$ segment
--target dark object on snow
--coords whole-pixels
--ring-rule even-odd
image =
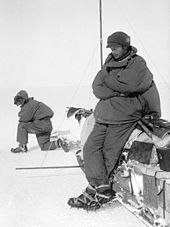
[[[16,148],[11,148],[11,152],[14,153],[24,153],[28,151],[28,149],[26,145],[21,145],[23,146],[20,145]]]
[[[73,168],[79,168],[82,166],[48,166],[40,167],[42,166],[38,167],[17,167],[16,170],[28,170],[41,169],[39,170],[46,169],[65,169],[70,168],[68,169]]]
[[[170,148],[158,148],[157,151],[158,158],[160,167],[161,170],[165,171],[170,172]]]
[[[134,160],[144,164],[149,164],[151,159],[152,152],[153,146],[153,144],[149,143],[142,142],[138,141],[134,141],[129,151],[128,156],[128,160],[131,159],[129,160]]]

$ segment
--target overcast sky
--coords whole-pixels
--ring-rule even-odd
[[[95,75],[100,67],[99,40],[99,0],[0,0],[0,87],[6,88],[13,87],[23,88],[30,87],[68,85],[90,85]],[[155,77],[158,82],[164,81],[165,83],[170,84],[169,76],[170,72],[169,60],[170,56],[170,0],[103,0],[103,54],[104,59],[109,52],[106,48],[106,42],[108,35],[116,31],[123,31],[127,33],[131,36],[132,45],[136,46],[139,52],[146,60],[149,66],[154,73]]]

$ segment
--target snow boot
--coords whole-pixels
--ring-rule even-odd
[[[92,210],[96,210],[102,207],[103,205],[116,198],[116,192],[112,190],[110,186],[108,185],[102,185],[95,188],[90,185],[89,185],[81,195],[75,198],[70,198],[68,202],[68,206],[69,205],[72,207],[80,208],[84,209],[88,211]]]
[[[22,153],[23,151],[23,153],[28,151],[28,149],[26,145],[20,145],[16,148],[11,148],[11,152],[14,153]]]
[[[73,208],[81,208],[87,210],[88,210],[94,206],[92,205],[96,203],[95,197],[96,191],[94,187],[90,185],[89,184],[85,190],[84,190],[82,194],[77,197],[71,198],[68,200],[68,205],[72,207]]]
[[[100,205],[100,207],[105,204],[106,204],[112,200],[116,198],[116,192],[109,186],[111,185],[101,185],[97,187],[96,188],[96,196],[95,194],[96,199]]]

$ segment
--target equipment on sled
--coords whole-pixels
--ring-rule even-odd
[[[138,127],[133,131],[125,145],[124,149],[129,149],[132,145],[133,142],[133,148],[136,149],[137,144],[143,150],[144,150],[141,154],[146,157],[146,152],[148,156],[148,161],[144,160],[144,162],[148,163],[150,159],[151,164],[158,163],[158,159],[157,155],[156,148],[160,148],[168,146],[169,143],[170,145],[170,123],[168,123],[168,121],[161,119],[157,118],[157,115],[152,114],[154,115],[148,115],[146,116],[142,119],[138,121]],[[80,148],[76,153],[76,157],[78,162],[82,167],[83,161],[82,153],[83,147],[89,135],[93,128],[95,121],[92,110],[86,110],[82,108],[77,108],[71,107],[67,109],[69,114],[67,114],[69,117],[74,116],[78,114],[80,120],[83,116],[84,117],[86,118],[81,132],[80,141]],[[151,153],[151,147],[153,151]],[[135,141],[139,141],[138,142],[134,142]]]
[[[117,192],[123,203],[131,206],[136,208],[136,212],[154,226],[170,226],[170,173],[161,170],[158,165],[156,166],[144,164],[137,162],[133,160],[128,160],[128,162],[125,162],[115,170],[112,180],[113,184],[113,189]]]
[[[111,183],[114,191],[116,191],[118,199],[123,205],[133,207],[136,214],[144,219],[153,226],[160,226],[165,227],[170,226],[170,169],[170,124],[168,121],[152,116],[146,116],[138,122],[138,127],[133,131],[124,147],[121,158],[116,168],[110,178]],[[83,163],[82,150],[88,136],[92,130],[95,120],[92,112],[86,119],[82,128],[80,149],[76,152],[77,162],[82,166]],[[77,111],[81,111],[80,107]]]
[[[154,122],[149,122],[149,127],[144,120],[138,122],[141,128],[145,131],[138,135],[138,139],[130,141],[131,135],[123,151],[122,156],[117,167],[114,171],[112,176],[113,188],[121,197],[123,202],[129,204],[137,209],[139,215],[149,222],[152,226],[170,226],[170,147],[170,132],[169,123],[161,119],[158,119]],[[147,139],[146,134],[148,137]]]
[[[68,152],[73,149],[78,149],[80,147],[79,143],[80,145],[80,141],[75,141],[68,139],[66,135],[70,133],[69,131],[56,131],[52,133],[50,140],[56,142],[57,142],[58,147],[60,147],[66,152]]]
[[[68,111],[67,112],[67,118],[69,118],[73,116],[74,114],[75,119],[78,120],[79,124],[80,122],[82,118],[82,117],[86,118],[90,116],[92,114],[93,110],[91,109],[92,110],[87,110],[83,108],[67,107]]]

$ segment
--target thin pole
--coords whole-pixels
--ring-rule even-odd
[[[103,44],[102,29],[102,0],[99,0],[99,10],[100,14],[99,12],[100,18],[100,56],[101,68],[103,64]]]
[[[59,169],[74,168],[79,168],[82,166],[48,166],[44,167],[19,167],[15,169],[18,170],[26,170],[41,169]]]

